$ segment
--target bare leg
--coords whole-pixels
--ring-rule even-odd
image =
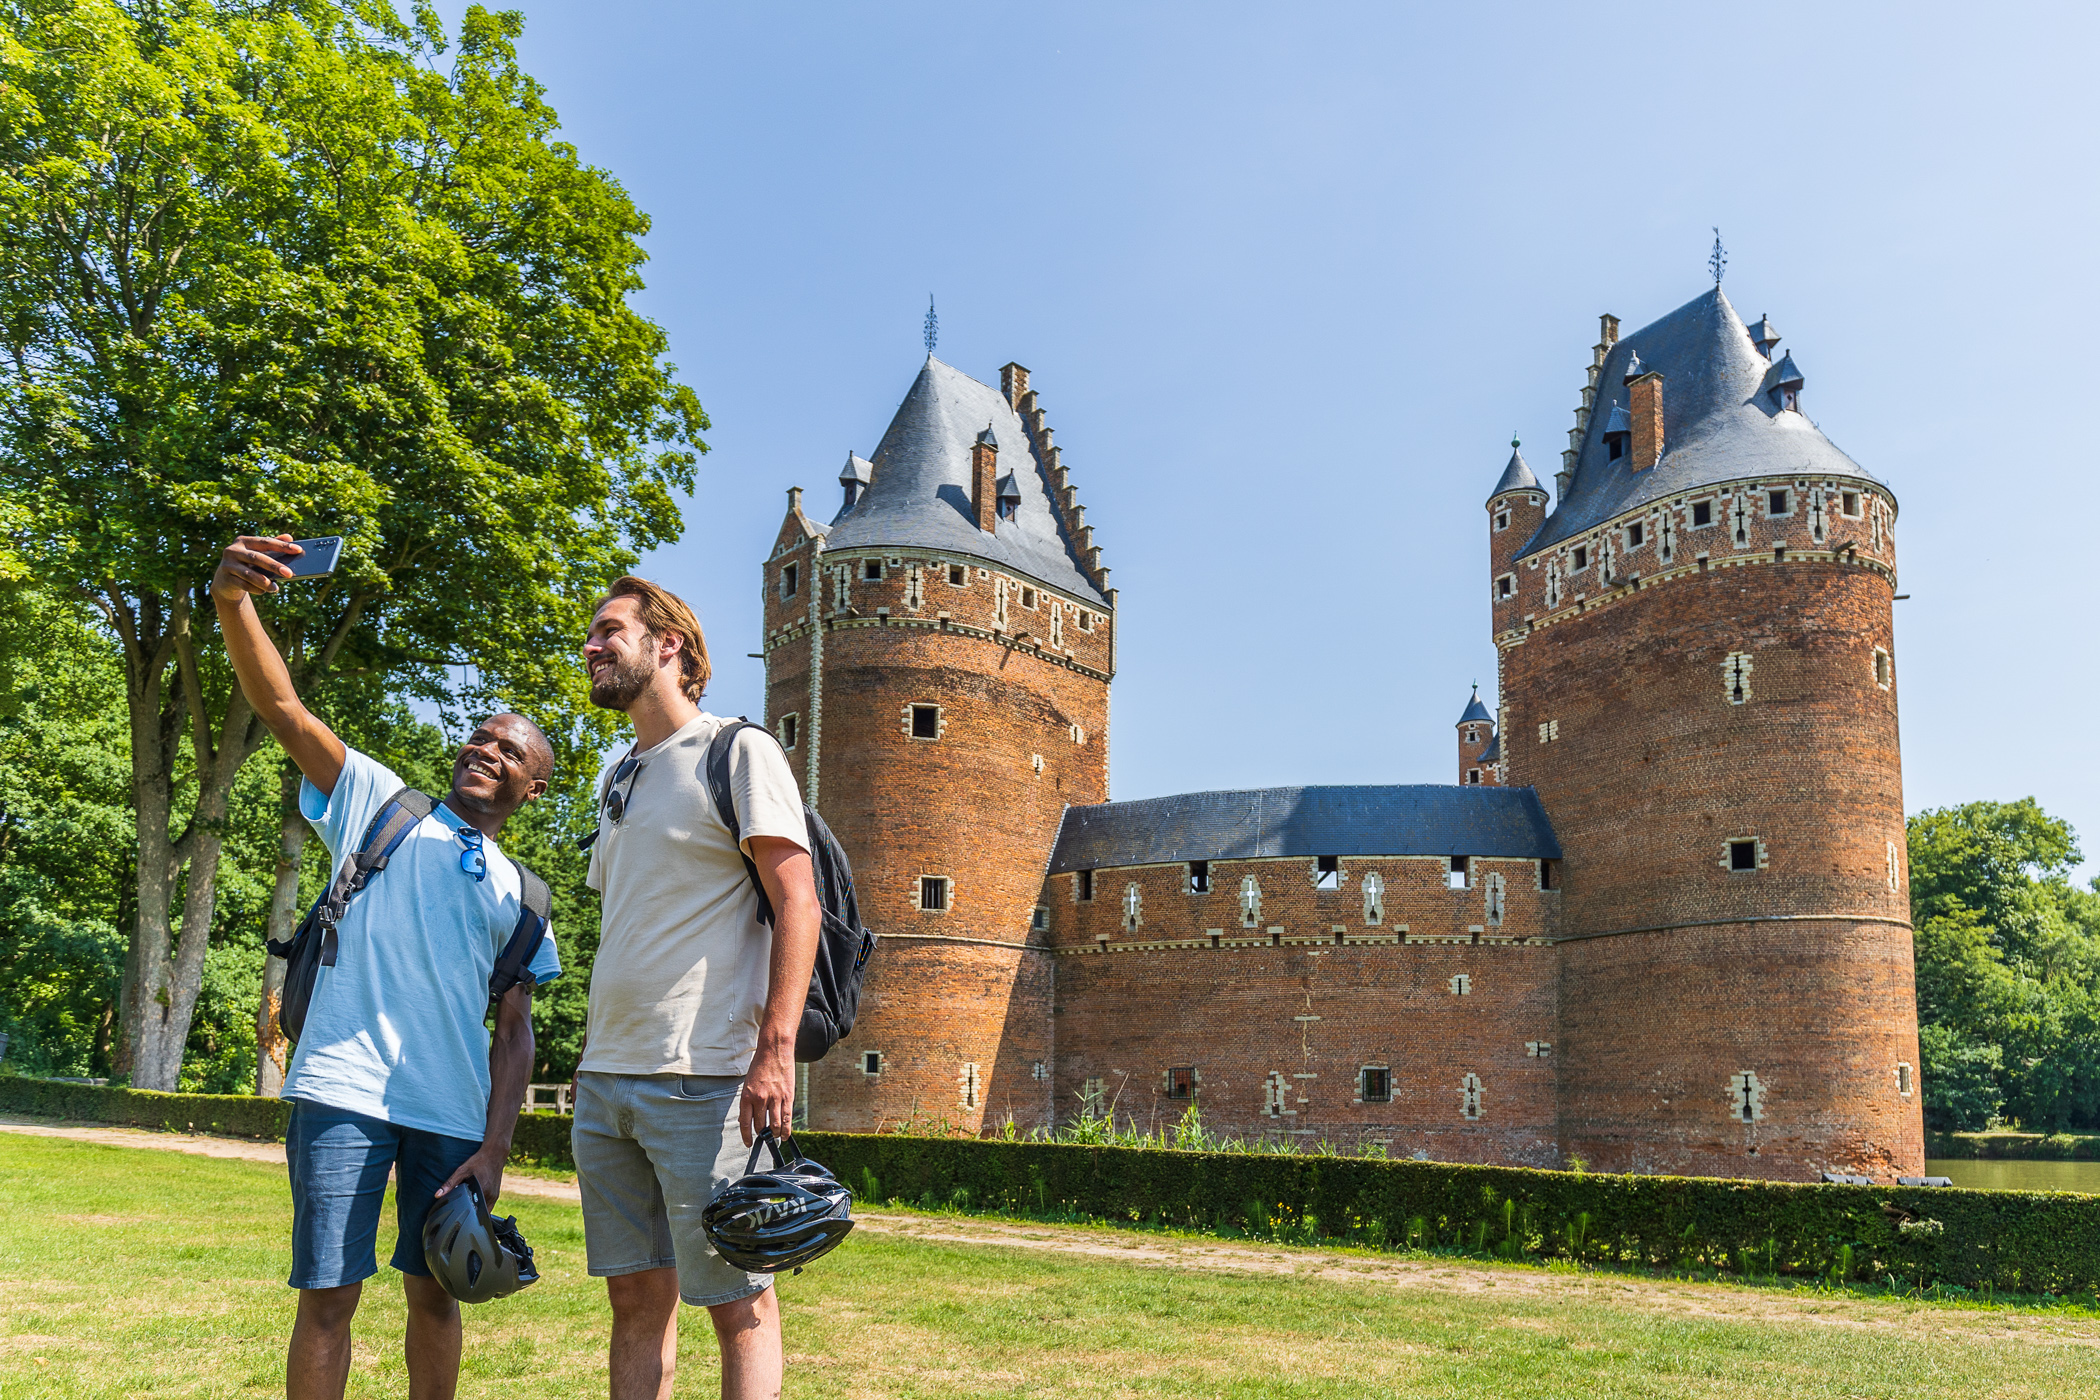
[[[351,1357],[351,1323],[361,1295],[361,1282],[332,1288],[301,1289],[288,1352],[286,1393],[289,1400],[340,1400],[344,1394]]]
[[[451,1400],[456,1393],[462,1348],[462,1327],[458,1304],[435,1278],[403,1275],[408,1314],[405,1344],[410,1400]]]
[[[783,1385],[784,1357],[779,1305],[775,1289],[769,1286],[759,1293],[733,1303],[717,1305],[708,1309],[721,1350],[723,1400],[779,1400]]]
[[[676,1365],[679,1295],[676,1268],[659,1268],[610,1277],[606,1280],[613,1317],[610,1356],[610,1393],[613,1400],[670,1400]]]

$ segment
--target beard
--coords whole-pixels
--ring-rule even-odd
[[[638,652],[618,660],[592,680],[589,699],[596,707],[626,711],[652,682],[656,670],[653,655]]]

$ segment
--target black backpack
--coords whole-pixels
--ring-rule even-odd
[[[335,966],[337,953],[337,928],[351,900],[382,871],[401,842],[437,806],[434,798],[405,786],[392,795],[374,817],[358,850],[346,860],[329,890],[315,902],[289,941],[266,940],[267,952],[288,962],[278,1014],[279,1030],[295,1042],[303,1030],[321,966]],[[512,987],[529,975],[526,970],[544,939],[552,906],[547,885],[520,862],[513,861],[521,877],[521,909],[517,925],[497,960],[489,984],[491,1010]]]
[[[817,812],[805,803],[803,809],[817,895],[821,909],[821,928],[811,980],[795,1047],[795,1060],[805,1063],[820,1060],[852,1030],[867,963],[875,945],[875,935],[863,925],[858,913],[849,858]],[[736,734],[748,729],[773,737],[764,727],[742,719],[725,723],[711,743],[706,762],[707,783],[718,811],[742,854],[740,822],[735,809],[729,771],[731,751]],[[770,927],[775,915],[754,862],[746,854],[742,857],[758,899],[760,922]]]

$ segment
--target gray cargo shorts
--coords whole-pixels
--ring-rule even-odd
[[[758,1294],[773,1281],[769,1274],[744,1272],[721,1259],[706,1240],[701,1215],[717,1186],[742,1176],[750,1154],[739,1132],[740,1077],[579,1073],[571,1145],[580,1183],[589,1275],[605,1277],[676,1266],[682,1301],[704,1307],[737,1301]]]

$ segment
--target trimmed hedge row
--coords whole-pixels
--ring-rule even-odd
[[[2100,1135],[2044,1134],[2007,1132],[1927,1134],[1927,1157],[1980,1160],[2100,1160]]]
[[[1236,1231],[1302,1242],[1339,1239],[1379,1247],[1456,1247],[1517,1257],[1549,1256],[1646,1267],[1713,1268],[1749,1275],[1782,1274],[1953,1285],[2061,1295],[2100,1290],[2100,1196],[1611,1175],[1339,1157],[1187,1152],[1042,1143],[811,1132],[797,1135],[803,1151],[833,1169],[861,1198]],[[181,1130],[281,1138],[288,1106],[281,1100],[154,1093],[0,1076],[0,1110]],[[519,1119],[513,1156],[549,1166],[570,1166],[569,1117],[534,1113]]]
[[[1340,1238],[1379,1247],[1426,1245],[1653,1267],[1708,1267],[1740,1273],[1843,1277],[2060,1294],[2100,1291],[2100,1196],[1609,1175],[1372,1159],[1161,1151],[1042,1143],[805,1133],[798,1142],[863,1197],[1206,1228],[1223,1227],[1294,1239]]]
[[[288,1101],[247,1095],[178,1094],[52,1081],[4,1074],[0,1079],[0,1111],[176,1131],[191,1131],[268,1140],[283,1138],[290,1107]]]

